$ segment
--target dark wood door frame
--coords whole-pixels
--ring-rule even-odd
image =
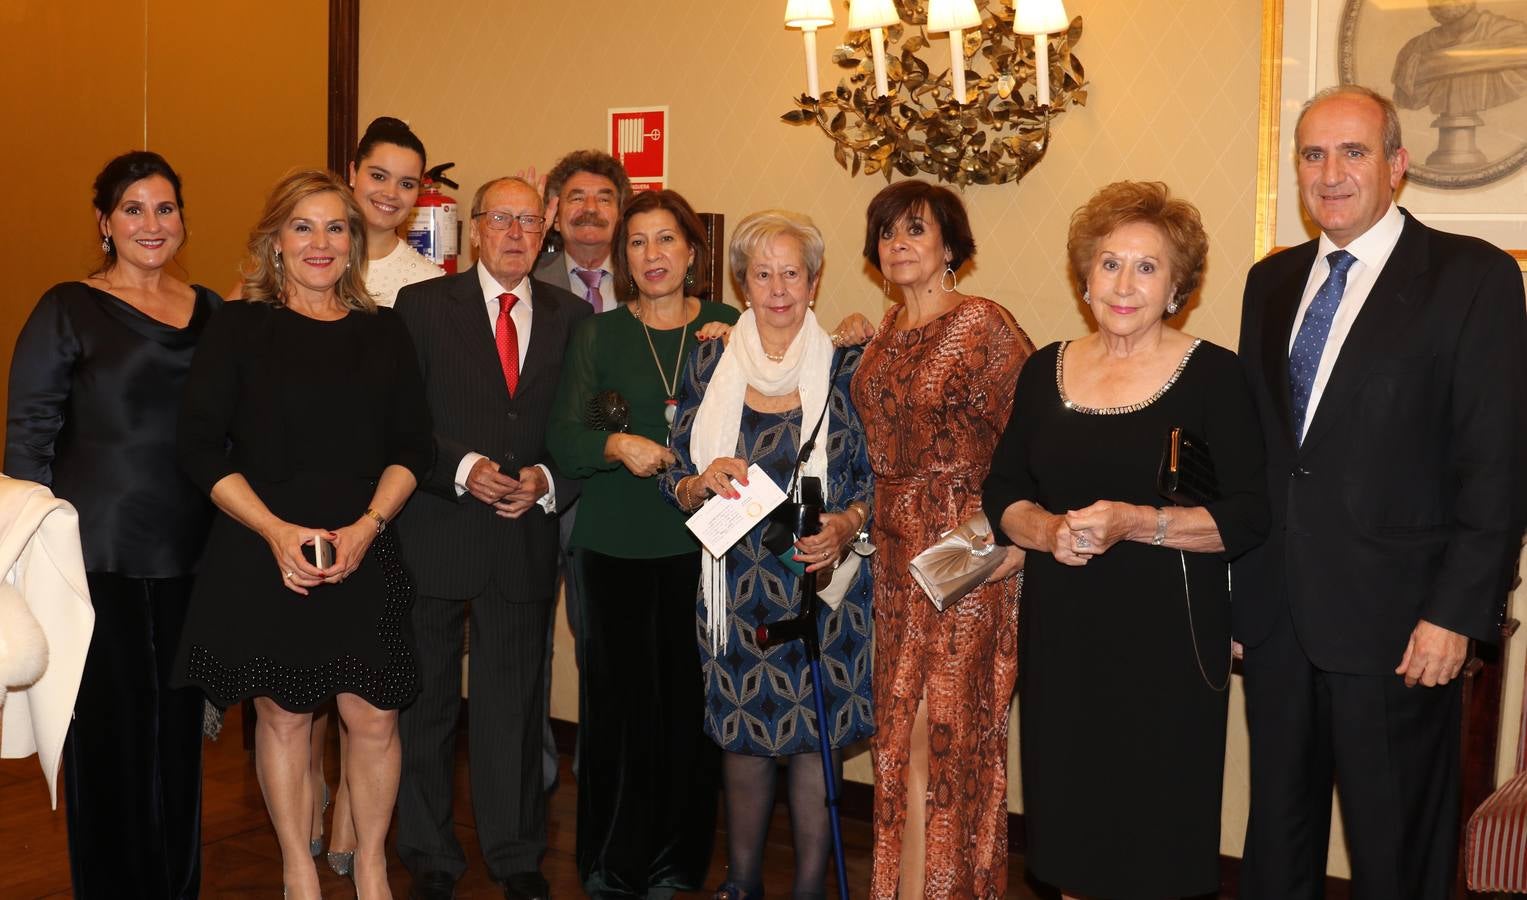
[[[359,24],[360,0],[329,0],[329,22],[327,164],[334,173],[344,176],[358,140]]]

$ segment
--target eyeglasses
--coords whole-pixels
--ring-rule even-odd
[[[499,211],[484,211],[476,214],[472,218],[483,218],[487,228],[496,231],[507,231],[510,227],[511,223],[517,220],[525,233],[538,233],[543,231],[546,220],[544,216],[527,214],[517,215]]]

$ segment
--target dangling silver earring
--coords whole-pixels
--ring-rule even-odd
[[[110,235],[103,235],[101,242],[102,251],[107,254],[113,253],[113,243]]]
[[[944,272],[940,279],[940,286],[944,292],[953,292],[957,287],[957,277],[952,268],[946,265]],[[948,286],[943,285],[946,278],[949,282]]]
[[[686,271],[684,282],[686,289],[693,289],[695,282],[695,278],[693,269],[692,267]]]
[[[280,272],[284,271],[283,263],[282,260],[281,253],[278,249],[274,255],[274,264],[277,271]]]
[[[1178,300],[1174,297],[1171,301],[1168,302],[1165,309],[1167,316],[1173,316],[1179,311],[1180,307]]]
[[[1090,304],[1090,289],[1084,288],[1083,298],[1084,304]]]

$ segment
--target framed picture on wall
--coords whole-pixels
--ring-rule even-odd
[[[1361,83],[1393,98],[1399,109],[1404,143],[1410,155],[1410,169],[1397,199],[1401,205],[1432,227],[1481,237],[1512,253],[1527,273],[1527,0],[1266,0],[1264,7],[1255,252],[1258,256],[1311,239],[1318,231],[1300,209],[1294,170],[1294,127],[1302,104],[1321,88],[1340,83]]]

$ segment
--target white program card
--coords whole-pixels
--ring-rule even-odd
[[[730,499],[716,495],[707,500],[698,511],[688,519],[686,524],[713,556],[720,557],[786,499],[785,493],[756,463],[748,469],[749,484],[743,487],[734,480],[732,484],[741,497]]]

